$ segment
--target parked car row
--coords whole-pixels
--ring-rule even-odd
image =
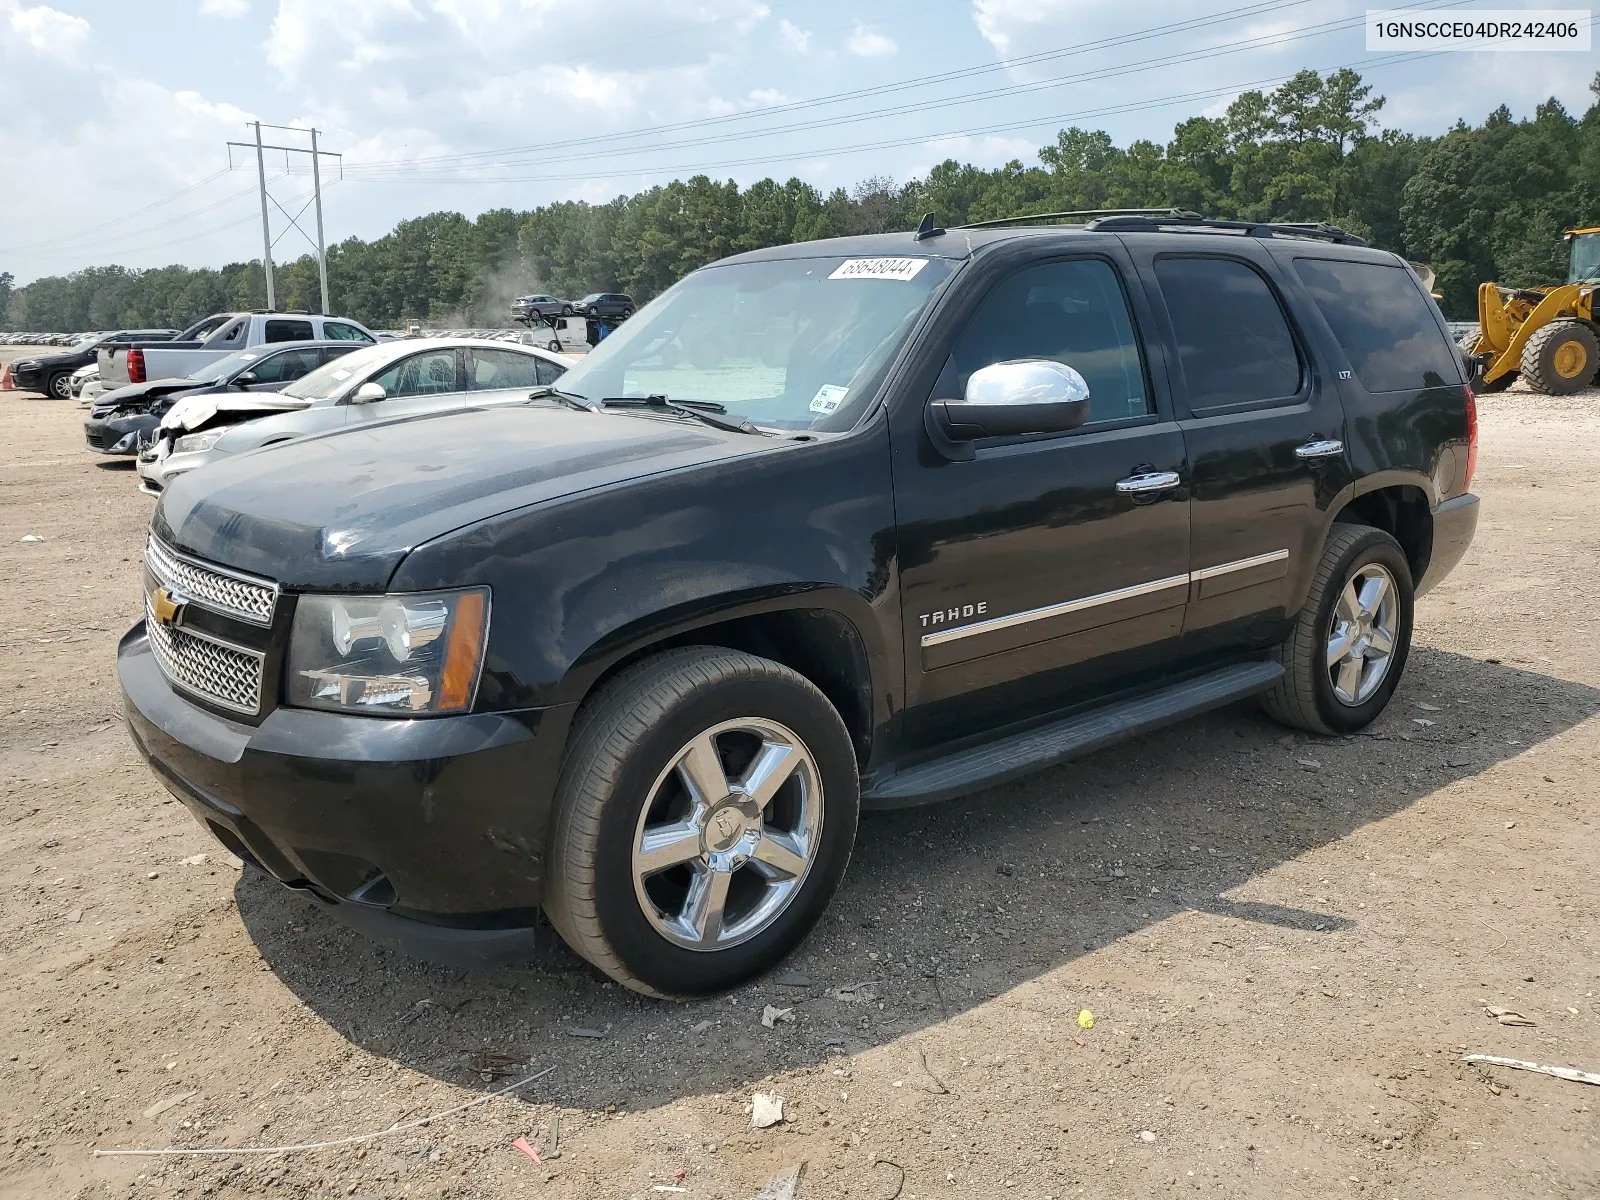
[[[112,331],[86,331],[81,333],[35,332],[0,332],[0,345],[22,345],[69,346],[89,337],[102,337]]]
[[[58,399],[71,399],[74,374],[90,364],[97,363],[99,357],[113,348],[123,348],[136,343],[156,343],[171,339],[178,331],[167,329],[139,329],[83,335],[61,352],[17,359],[10,363],[7,373],[10,389],[41,392]]]
[[[808,935],[845,873],[860,813],[968,794],[1190,716],[1253,698],[1278,722],[1323,738],[1354,734],[1380,715],[1398,686],[1411,644],[1415,600],[1459,563],[1476,529],[1477,410],[1469,373],[1431,296],[1405,262],[1337,230],[1134,213],[1068,226],[937,229],[770,247],[689,274],[558,378],[538,350],[479,340],[387,342],[322,365],[275,396],[222,391],[181,400],[162,417],[150,467],[166,473],[147,539],[145,617],[118,645],[128,731],[163,783],[228,849],[383,943],[466,965],[521,957],[533,949],[539,908],[576,952],[624,986],[656,997],[716,993],[770,969]],[[234,425],[271,402],[300,409]]]

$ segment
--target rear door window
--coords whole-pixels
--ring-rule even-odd
[[[292,320],[268,320],[265,324],[265,343],[313,340],[314,334],[311,322]]]
[[[507,350],[471,349],[469,353],[469,383],[473,390],[533,387],[546,381],[539,378],[537,369],[540,361],[534,356]]]
[[[1349,359],[1352,368],[1365,390],[1375,393],[1399,391],[1461,383],[1456,350],[1451,346],[1409,269],[1398,265],[1312,258],[1296,258],[1294,267]]]
[[[1265,279],[1247,264],[1227,258],[1162,256],[1155,261],[1155,270],[1176,338],[1179,357],[1192,411],[1230,406],[1293,401],[1300,389],[1303,374],[1301,359],[1281,305]]]

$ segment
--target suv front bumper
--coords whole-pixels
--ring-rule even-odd
[[[133,742],[169,791],[229,849],[286,885],[320,900],[334,917],[382,943],[431,960],[468,966],[528,958],[545,877],[545,836],[571,708],[404,720],[278,707],[254,727],[216,714],[173,691],[156,665],[142,622],[121,639],[117,670]]]

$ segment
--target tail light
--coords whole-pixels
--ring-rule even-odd
[[[142,349],[132,348],[128,351],[126,362],[128,381],[132,383],[146,383],[146,370],[144,356]]]
[[[1464,490],[1470,489],[1477,463],[1479,435],[1478,430],[1478,414],[1475,393],[1468,384],[1464,389],[1466,406],[1468,446],[1464,485]]]

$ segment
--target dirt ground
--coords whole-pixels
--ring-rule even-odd
[[[781,976],[692,1006],[648,1002],[604,982],[553,941],[532,967],[470,975],[377,950],[225,854],[138,762],[119,716],[113,648],[138,609],[138,559],[150,506],[127,470],[84,451],[76,405],[0,393],[0,800],[0,1194],[7,1196],[750,1197],[802,1162],[801,1200],[957,1197],[1593,1197],[1600,1193],[1600,1088],[1459,1061],[1469,1051],[1600,1070],[1600,839],[1596,838],[1600,676],[1600,391],[1559,401],[1513,391],[1483,400],[1479,537],[1461,569],[1419,604],[1416,649],[1395,703],[1367,733],[1339,741],[1292,736],[1249,708],[1230,709],[958,803],[865,818],[849,875],[826,920]],[[427,1117],[548,1069],[521,1094],[334,1149],[186,1157],[95,1157],[96,1149],[273,1146],[355,1137]],[[783,1097],[785,1122],[756,1132],[747,1113],[755,1091]],[[1500,1024],[1489,1005],[1525,1014],[1526,1024]],[[764,1005],[793,1011],[765,1029]],[[543,1162],[511,1148],[523,1136]]]

